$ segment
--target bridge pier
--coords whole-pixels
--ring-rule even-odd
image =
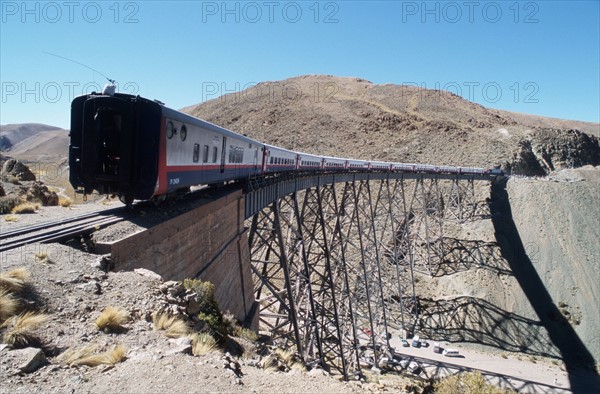
[[[241,190],[236,190],[178,216],[108,245],[116,270],[132,270],[136,268],[145,268],[156,272],[166,280],[179,280],[196,277],[215,284],[215,297],[222,311],[229,311],[239,320],[256,329],[258,325],[258,314],[254,300],[247,234],[244,224],[244,198]]]
[[[471,220],[477,213],[472,180],[413,176],[409,178],[347,179],[338,183],[333,175],[309,179],[302,191],[287,184],[297,180],[272,185],[256,194],[247,194],[246,206],[251,207],[253,215],[249,239],[256,298],[260,306],[260,328],[269,330],[276,342],[285,347],[294,345],[301,358],[309,365],[319,364],[328,369],[333,369],[347,377],[361,374],[366,365],[377,365],[383,356],[390,356],[389,334],[392,330],[412,332],[419,316],[415,282],[415,271],[433,276],[446,257],[443,228],[445,218],[460,222]],[[271,199],[261,201],[264,195]]]

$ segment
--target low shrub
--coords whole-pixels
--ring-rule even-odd
[[[237,337],[246,339],[252,341],[257,341],[259,337],[258,338],[258,334],[254,331],[248,328],[242,327],[238,325],[235,325],[233,329],[233,335]]]
[[[198,279],[185,279],[183,282],[184,288],[194,291],[196,294],[196,299],[200,307],[200,311],[197,316],[201,320],[207,324],[209,333],[220,342],[224,341],[227,336],[232,333],[232,326],[224,317],[214,296],[214,285],[209,282],[205,282]]]

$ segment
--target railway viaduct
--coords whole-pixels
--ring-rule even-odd
[[[187,277],[198,277],[216,284],[215,294],[222,310],[228,310],[249,326],[271,332],[275,341],[285,347],[294,347],[305,363],[336,370],[346,377],[361,373],[361,363],[366,359],[378,359],[388,352],[391,330],[411,332],[419,313],[414,284],[414,272],[432,273],[451,252],[445,243],[443,222],[454,221],[461,223],[489,214],[487,203],[475,199],[475,185],[492,181],[488,175],[445,175],[441,174],[370,172],[336,173],[327,174],[307,174],[291,177],[275,176],[251,179],[244,185],[223,189],[209,202],[189,212],[109,245],[112,259],[118,269],[148,268],[167,279],[181,280]],[[462,258],[477,260],[475,253],[464,251]]]

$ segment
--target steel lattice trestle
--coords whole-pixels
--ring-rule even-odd
[[[304,362],[309,365],[321,364],[323,368],[336,370],[348,378],[366,366],[377,365],[383,356],[389,356],[389,338],[392,331],[412,332],[419,313],[415,288],[415,272],[433,275],[444,260],[446,251],[442,229],[445,220],[463,222],[473,219],[477,214],[473,179],[427,179],[360,179],[336,184],[325,178],[314,181],[307,189],[290,192],[261,209],[251,218],[251,230],[249,234],[252,268],[255,275],[255,294],[260,306],[261,330],[271,331],[274,341],[285,347],[294,346]]]

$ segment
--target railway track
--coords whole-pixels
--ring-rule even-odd
[[[4,232],[0,232],[0,253],[13,249],[30,244],[39,243],[59,242],[80,235],[85,235],[104,227],[124,220],[133,215],[123,207],[85,214],[65,219],[43,223],[36,225]]]

